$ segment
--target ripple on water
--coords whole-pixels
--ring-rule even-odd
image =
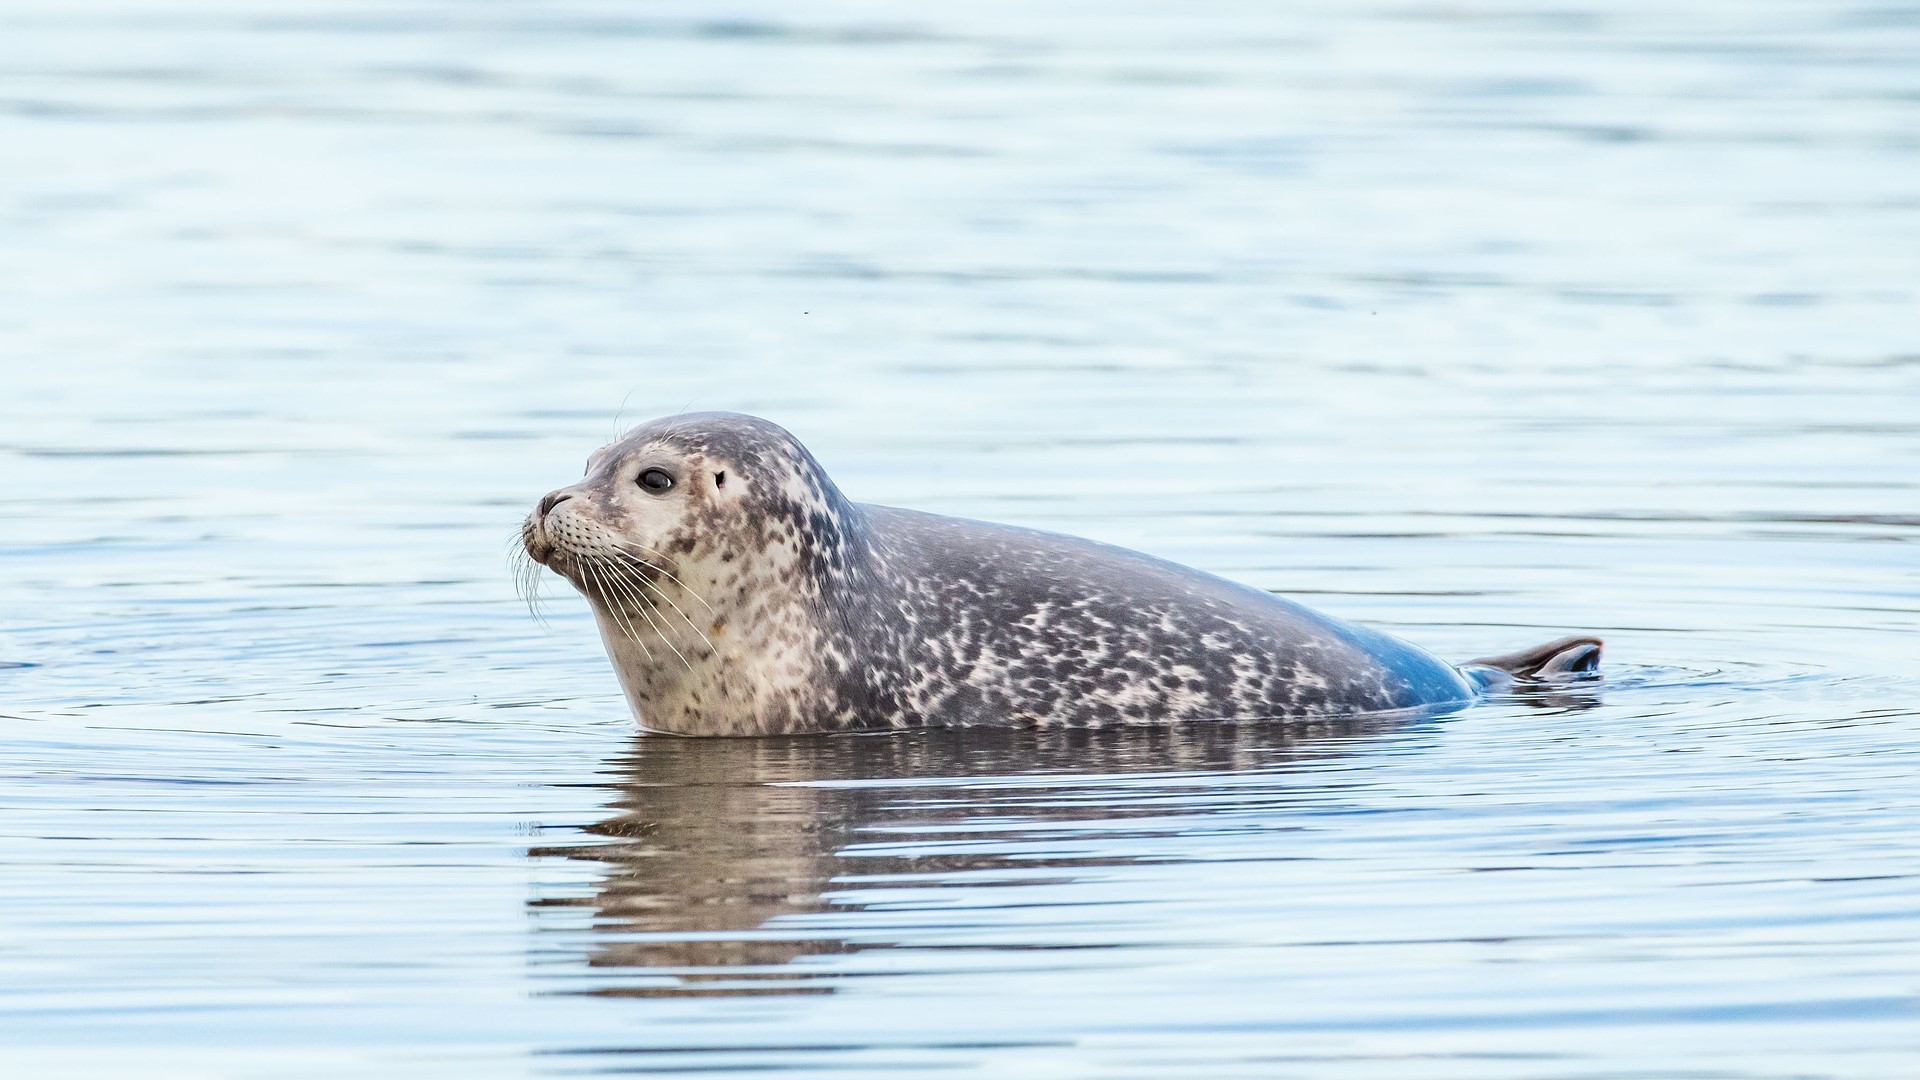
[[[19,1075],[417,1076],[423,1061],[473,1077],[628,1072],[1194,1077],[1910,1077],[1920,1073],[1920,794],[1920,589],[1913,264],[1920,23],[1891,5],[1366,6],[814,7],[422,4],[381,12],[325,0],[274,12],[220,0],[14,2],[0,16],[0,278],[0,1040]],[[970,732],[764,742],[635,739],[585,612],[560,588],[529,618],[500,554],[523,509],[626,423],[693,407],[763,411],[799,432],[855,498],[1084,533],[1232,575],[1464,659],[1584,631],[1607,638],[1605,680],[1434,716],[1119,732]]]

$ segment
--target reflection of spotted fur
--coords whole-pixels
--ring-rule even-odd
[[[1318,716],[1441,705],[1470,699],[1473,686],[1459,671],[1409,644],[1323,616],[1264,592],[1131,551],[1061,535],[848,502],[805,448],[776,424],[732,414],[699,414],[644,424],[605,451],[550,515],[528,519],[528,548],[587,593],[630,702],[644,727],[683,734],[731,734],[969,725],[1089,726],[1210,719]],[[683,479],[665,497],[642,492],[634,479],[648,467],[666,467]],[[627,591],[595,585],[593,569],[631,582]],[[609,554],[622,541],[652,567]]]
[[[608,819],[583,827],[593,839],[536,847],[530,854],[594,863],[603,874],[588,896],[571,882],[532,905],[591,910],[595,931],[589,962],[595,969],[630,969],[635,976],[587,992],[626,997],[768,996],[830,992],[835,967],[793,964],[801,958],[891,946],[869,932],[848,937],[849,916],[893,888],[925,889],[931,875],[967,875],[969,887],[1018,890],[1137,861],[1134,854],[1102,845],[1001,842],[1076,835],[1084,827],[1111,841],[1127,836],[1165,835],[1169,815],[1204,815],[1217,810],[1292,804],[1335,781],[1301,770],[1375,741],[1417,732],[1417,719],[1375,715],[1284,724],[924,731],[888,738],[731,740],[724,744],[643,737],[603,775],[614,795]],[[874,779],[971,777],[963,793],[948,783]],[[1217,796],[1226,772],[1241,774],[1225,804]],[[1108,785],[1124,776],[1130,798],[1115,800]],[[952,845],[953,828],[965,824],[974,843]],[[1004,833],[984,834],[982,821],[1001,821]],[[883,829],[889,842],[861,844]],[[845,891],[848,874],[860,878],[857,891]]]

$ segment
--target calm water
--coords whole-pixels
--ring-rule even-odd
[[[1920,9],[1908,3],[1306,3],[881,5],[9,0],[0,16],[0,1035],[11,1076],[974,1075],[998,1077],[1912,1078],[1920,1069]],[[677,741],[636,737],[581,602],[553,583],[544,627],[514,597],[504,555],[521,513],[621,425],[690,406],[763,412],[803,436],[854,497],[1070,531],[1147,549],[1386,627],[1458,659],[1588,630],[1608,637],[1610,678],[1597,692],[1413,722],[1036,736],[993,732],[809,740]]]

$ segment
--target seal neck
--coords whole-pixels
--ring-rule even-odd
[[[843,647],[853,629],[876,616],[861,599],[870,594],[872,552],[862,509],[841,499],[792,530],[771,530],[780,539],[756,554],[718,553],[684,561],[675,567],[672,579],[661,578],[647,586],[644,607],[627,596],[625,604],[594,604],[601,635],[636,719],[646,729],[686,735],[770,734],[823,728],[823,710],[831,714],[848,666]]]

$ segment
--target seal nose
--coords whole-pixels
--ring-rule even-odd
[[[538,505],[538,516],[544,520],[556,505],[573,497],[572,493],[563,491],[557,491],[548,494],[541,499]]]

